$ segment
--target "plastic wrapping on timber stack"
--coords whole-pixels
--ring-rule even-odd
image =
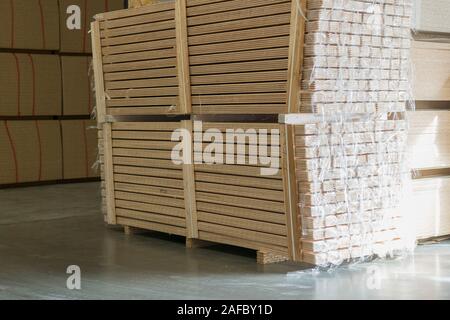
[[[357,261],[374,256],[384,257],[414,247],[414,237],[408,234],[408,220],[402,209],[409,185],[410,171],[407,164],[406,143],[408,129],[406,110],[411,107],[410,30],[412,6],[410,0],[308,0],[304,54],[305,56],[300,100],[302,112],[319,114],[316,123],[294,126],[295,162],[300,207],[302,260],[318,266],[338,265],[346,261]]]

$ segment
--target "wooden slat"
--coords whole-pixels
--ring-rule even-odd
[[[116,72],[108,73],[110,72],[104,74],[105,81],[125,80],[142,79],[150,79],[159,78],[176,77],[176,72],[175,68],[162,68],[160,69],[152,69],[132,71]]]
[[[289,25],[282,25],[280,26],[275,26],[259,28],[257,33],[252,29],[218,33],[194,36],[190,36],[188,39],[189,46],[196,45],[218,43],[232,41],[248,40],[265,38],[278,36],[289,35]]]
[[[288,112],[293,113],[299,112],[299,100],[301,76],[303,56],[303,48],[305,29],[305,21],[303,16],[306,11],[306,0],[292,0],[291,19],[290,42],[289,48],[288,79],[288,92],[287,96]],[[300,4],[300,8],[296,7]]]
[[[113,160],[114,164],[123,165],[136,166],[140,167],[163,168],[182,170],[181,169],[180,165],[176,165],[170,160],[149,159],[141,158],[118,157],[113,157]]]
[[[102,49],[100,41],[100,28],[98,22],[94,22],[91,24],[92,36],[91,34],[93,56],[92,60],[94,71],[94,77],[96,93],[96,103],[97,119],[99,123],[105,123],[106,107],[106,98],[104,92],[105,92],[104,85],[105,87],[104,78],[103,62],[102,57]]]
[[[231,21],[208,24],[209,25],[191,26],[189,28],[188,35],[191,36],[207,34],[223,32],[235,31],[239,30],[264,27],[281,25],[285,24],[289,24],[290,14],[288,13],[284,13],[282,14],[276,14],[268,16],[258,17],[246,19],[242,19]]]
[[[240,208],[236,211],[236,207],[224,205],[210,203],[198,201],[197,204],[197,209],[200,211],[214,213],[227,216],[231,216],[240,218],[245,219],[249,219],[257,221],[263,221],[272,223],[276,224],[285,225],[286,221],[285,217],[283,214],[265,211],[246,208]]]
[[[115,183],[115,191],[121,191],[135,193],[147,194],[166,197],[173,198],[184,199],[184,193],[182,190],[167,188],[159,186],[158,187],[150,186],[145,186],[133,184],[125,183]]]
[[[145,221],[170,225],[184,228],[186,225],[185,220],[181,218],[163,215],[147,212],[143,212],[135,210],[124,208],[118,208],[117,213],[119,217],[128,218]]]
[[[219,95],[197,96],[193,96],[193,104],[209,104],[232,103],[240,103],[238,104],[247,103],[278,103],[286,101],[286,93],[262,93],[260,94],[241,94]],[[109,106],[110,101],[107,101],[107,106]]]
[[[181,227],[173,226],[165,224],[154,223],[145,221],[126,218],[118,217],[117,224],[121,225],[134,227],[149,230],[156,231],[183,236],[186,236],[186,229]]]
[[[178,87],[178,82],[177,78],[173,77],[171,78],[161,78],[153,79],[135,80],[113,81],[109,81],[104,84],[107,90],[119,89],[140,88],[147,88],[170,87]]]
[[[101,42],[102,46],[110,46],[127,44],[152,41],[168,39],[175,39],[176,35],[175,30],[166,30],[162,31],[157,31],[149,33],[137,34],[102,39]]]
[[[286,226],[280,225],[252,220],[226,216],[218,214],[213,214],[205,212],[198,212],[198,220],[204,222],[233,227],[255,231],[284,236],[286,236]]]
[[[150,168],[136,167],[125,166],[115,165],[114,168],[114,173],[121,174],[127,174],[143,176],[154,177],[162,177],[175,179],[179,179],[184,178],[182,174],[179,170],[161,169]]]
[[[192,111],[191,88],[190,77],[190,64],[187,39],[187,27],[186,0],[178,0],[175,4],[175,14],[177,22],[176,35],[177,64],[179,87],[179,97],[180,104],[179,108],[182,114],[190,114]]]
[[[123,99],[123,98],[107,100],[106,103],[107,107],[114,107],[135,106],[157,106],[170,105],[177,106],[179,101],[178,97],[150,97],[146,98]]]
[[[103,130],[104,160],[104,171],[106,186],[106,193],[105,197],[107,212],[106,218],[108,223],[113,225],[117,223],[115,208],[115,203],[114,198],[115,193],[114,186],[115,176],[113,171],[112,150],[112,145],[111,124],[106,122],[103,126]]]
[[[285,211],[284,204],[280,202],[270,201],[261,200],[235,196],[222,195],[203,192],[197,192],[196,195],[197,201],[201,201],[220,204],[228,205],[247,208],[265,210],[282,213]]]
[[[183,163],[183,183],[185,203],[186,212],[187,232],[189,238],[198,238],[198,220],[196,200],[195,185],[195,177],[194,168],[191,163]],[[186,130],[192,135],[193,129],[193,122],[189,120],[181,121],[181,126]],[[193,155],[193,150],[182,150],[190,155],[192,163]]]
[[[228,74],[232,73],[247,72],[270,71],[287,70],[288,64],[287,59],[280,59],[278,60],[262,61],[240,62],[229,63],[221,64],[217,64],[205,66],[191,66],[190,71],[191,75],[195,76],[202,75]]]
[[[219,53],[202,55],[190,56],[190,66],[213,64],[234,62],[268,60],[288,58],[288,48],[286,47],[284,48],[278,48],[258,50],[243,51],[237,52],[223,53]]]
[[[228,195],[258,199],[277,201],[283,201],[283,192],[274,190],[251,188],[239,186],[209,183],[195,182],[195,187],[197,191],[218,194],[224,194]]]
[[[164,131],[160,133],[158,132],[150,132],[147,134],[153,135],[158,138],[154,138],[160,141],[160,134],[166,137],[170,137],[171,133],[175,130],[179,128],[179,124],[176,122],[117,122],[112,124],[112,127],[115,134],[118,130],[135,131]],[[135,132],[139,137],[142,132]]]
[[[189,54],[192,56],[208,54],[217,53],[221,53],[243,51],[250,50],[267,49],[274,48],[287,47],[289,42],[289,36],[280,36],[278,37],[274,37],[263,39],[250,40],[240,41],[221,43],[210,44],[191,46],[189,48]]]
[[[142,140],[114,140],[113,143],[113,148],[126,148],[141,149],[168,150],[172,150],[176,143],[174,142],[151,141]]]
[[[148,214],[149,218],[141,220],[146,220],[163,223],[172,224],[169,219],[172,217],[176,217],[183,218],[183,220],[177,219],[179,226],[185,226],[184,217],[185,217],[184,210],[185,209],[166,206],[149,204],[139,202],[123,200],[116,200],[116,207],[118,208],[127,209],[135,211],[139,211],[147,213],[154,213],[154,219],[149,219],[152,215]],[[163,222],[165,218],[167,218],[167,222]],[[163,215],[158,217],[157,215]],[[120,215],[119,213],[116,214]],[[159,221],[155,220],[158,219]]]
[[[110,55],[104,55],[103,60],[105,64],[114,63],[119,63],[137,61],[143,61],[141,60],[151,61],[155,64],[158,64],[158,59],[169,58],[175,57],[177,55],[173,47],[169,49],[158,49],[147,51],[139,52],[125,53]]]
[[[142,42],[130,44],[126,44],[113,46],[108,46],[103,48],[103,55],[108,56],[106,55],[111,55],[127,53],[136,52],[141,52],[143,51],[148,52],[152,50],[162,49],[173,48],[174,44],[174,39],[162,39],[164,40],[159,40]]]
[[[212,85],[196,86],[192,87],[192,94],[195,95],[222,94],[233,93],[263,93],[286,92],[286,82],[265,82],[263,83],[234,84]]]
[[[271,15],[290,12],[291,5],[290,5],[289,1],[281,0],[268,0],[261,6],[240,9],[229,12],[210,13],[197,16],[188,17],[188,26],[190,27],[207,24],[224,22],[232,20],[237,20],[258,17],[269,16]],[[192,1],[192,0],[189,1],[189,6]]]
[[[199,230],[219,234],[226,235],[232,237],[258,242],[267,243],[272,245],[285,246],[286,242],[286,237],[260,232],[253,231],[244,229],[225,226],[208,223],[199,221],[198,226],[199,224]]]
[[[197,181],[214,183],[219,183],[225,185],[234,185],[255,188],[264,188],[274,190],[283,190],[283,186],[281,181],[279,180],[270,179],[254,177],[250,177],[234,176],[227,174],[211,174],[207,173],[197,172],[195,176]]]
[[[114,148],[113,151],[113,155],[116,156],[141,157],[139,158],[143,158],[162,159],[170,160],[171,158],[171,151],[161,150],[144,150],[136,149],[118,148]]]
[[[120,174],[115,174],[115,181],[118,182],[131,183],[145,185],[155,186],[159,186],[178,189],[183,189],[182,180],[170,179],[140,176]]]
[[[141,24],[142,25],[127,26],[111,29],[101,30],[101,38],[110,38],[120,36],[133,34],[138,33],[146,33],[150,32],[167,30],[171,29],[175,29],[175,20],[168,20],[170,21],[165,21],[153,23]]]
[[[232,0],[219,3],[212,3],[194,7],[188,6],[187,14],[189,17],[220,12],[224,12],[228,11],[267,5],[267,4],[280,2],[282,1],[266,0],[248,0],[244,1],[240,0]]]
[[[176,199],[172,197],[165,197],[153,195],[145,194],[141,194],[128,192],[116,191],[115,197],[117,202],[117,200],[133,201],[143,203],[165,206],[180,208],[184,210],[184,201],[181,199]]]

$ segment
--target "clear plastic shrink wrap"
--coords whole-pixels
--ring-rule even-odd
[[[304,261],[321,266],[338,265],[347,261],[357,261],[374,256],[384,257],[414,247],[414,237],[409,234],[408,218],[402,208],[410,178],[405,149],[408,128],[406,116],[407,109],[413,108],[411,93],[410,35],[412,8],[411,0],[307,0],[303,77],[301,87],[301,112],[320,114],[321,122],[295,127],[296,159],[296,170],[299,192],[302,233],[301,240]]]

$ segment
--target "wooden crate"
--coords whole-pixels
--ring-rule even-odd
[[[196,125],[192,120],[177,122],[116,122],[103,124],[99,138],[104,181],[102,185],[107,219],[109,224],[155,231],[185,236],[189,246],[195,246],[200,241],[233,245],[258,250],[258,261],[262,263],[275,262],[286,260],[299,260],[298,222],[292,212],[296,210],[296,204],[291,202],[290,183],[287,174],[287,154],[285,148],[285,138],[284,127],[278,124],[260,123],[233,123],[203,122],[203,130],[193,131]],[[251,132],[246,135],[246,129],[269,130],[269,150],[276,152],[274,156],[280,167],[274,175],[262,176],[261,169],[267,167],[262,164],[207,164],[202,162],[179,165],[175,165],[171,160],[172,148],[178,143],[171,140],[172,131],[185,128],[191,135],[193,161],[203,151],[208,149],[209,141],[203,139],[202,135],[212,129],[224,133],[228,129],[243,129],[242,133],[237,132],[235,144],[225,144],[236,147],[234,157],[243,156],[246,162],[255,152],[249,146],[255,146],[253,138],[257,137]],[[245,146],[245,152],[238,151],[237,145]]]
[[[297,111],[300,75],[303,49],[304,20],[295,0],[236,0],[223,2],[196,0],[180,0],[173,2],[161,2],[137,8],[123,10],[97,15],[92,27],[92,37],[94,52],[94,62],[99,120],[104,123],[104,115],[204,114],[277,114]],[[301,1],[301,7],[305,8],[305,1]]]
[[[103,124],[102,133],[103,155],[101,159],[104,170],[104,183],[107,218],[107,223],[157,231],[184,236],[189,236],[186,225],[186,218],[191,208],[189,202],[191,190],[184,186],[189,169],[182,165],[175,165],[171,160],[171,150],[177,144],[171,140],[172,131],[183,126],[183,122],[116,122]]]
[[[185,31],[181,23],[177,22],[185,9],[182,5],[184,1],[176,1],[145,6],[141,8],[121,10],[95,16],[97,21],[92,24],[92,37],[94,57],[93,61],[96,81],[97,105],[99,115],[141,115],[164,114],[186,114],[191,112],[187,49]],[[103,122],[105,118],[98,118]]]
[[[223,133],[227,130],[242,130],[237,135],[236,143],[227,142],[226,147],[233,147],[233,159],[241,156],[246,159],[246,164],[195,164],[195,193],[198,227],[198,239],[244,247],[256,250],[262,255],[268,255],[274,259],[299,260],[298,234],[299,230],[295,213],[295,204],[291,204],[291,197],[288,173],[288,156],[286,150],[286,144],[284,126],[277,124],[249,123],[224,123],[204,122],[203,127],[203,133],[213,129]],[[261,130],[269,131],[268,148],[276,153],[272,159],[279,162],[279,168],[268,175],[262,174],[262,169],[268,167],[259,161],[250,165],[250,157],[257,154],[253,147],[258,147],[257,133]],[[194,154],[206,149],[205,140],[203,144],[194,149]],[[237,146],[244,146],[243,150],[238,150]],[[250,133],[249,128],[255,132]]]

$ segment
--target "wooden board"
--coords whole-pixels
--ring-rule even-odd
[[[450,44],[446,43],[419,41],[414,41],[413,43],[411,55],[414,68],[414,96],[416,100],[431,101],[450,101]]]
[[[414,218],[411,228],[416,230],[417,240],[450,235],[450,176],[444,176],[413,180],[412,185],[412,194],[409,212]]]
[[[450,167],[450,111],[442,110],[419,110],[417,111],[408,113],[409,124],[410,124],[408,140],[408,154],[410,165],[413,169],[429,169],[446,168]]]

